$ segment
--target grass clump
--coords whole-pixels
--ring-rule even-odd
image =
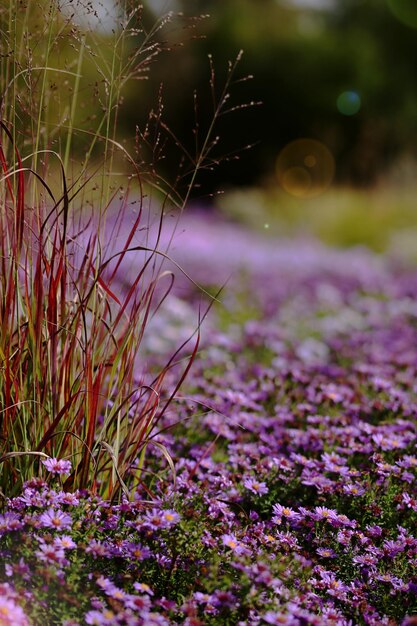
[[[116,20],[111,34],[78,26],[71,11],[64,10],[56,0],[40,3],[30,0],[24,5],[12,2],[1,8],[2,53],[0,141],[1,184],[0,233],[0,396],[1,488],[3,496],[17,494],[25,480],[46,472],[40,461],[46,457],[71,461],[72,468],[64,484],[65,489],[90,488],[109,498],[123,491],[127,495],[142,479],[144,456],[151,435],[187,373],[198,348],[199,332],[194,336],[188,356],[167,388],[164,380],[188,341],[155,370],[147,368],[143,347],[146,327],[170,292],[174,279],[173,272],[163,270],[172,234],[162,246],[163,211],[174,204],[182,212],[201,169],[211,166],[211,151],[218,141],[213,135],[216,121],[225,105],[236,64],[230,64],[224,88],[217,96],[212,64],[210,78],[214,106],[213,118],[204,137],[198,139],[195,155],[182,158],[180,172],[170,184],[157,173],[164,134],[180,146],[179,141],[163,121],[161,96],[144,129],[136,128],[130,142],[134,156],[129,153],[129,142],[119,142],[117,131],[124,91],[131,82],[146,76],[158,55],[171,49],[163,33],[183,17],[169,13],[149,27],[145,27],[142,5],[123,3],[115,5]],[[164,198],[161,213],[155,215],[155,196]],[[94,110],[85,93],[89,86],[98,105]],[[160,444],[156,444],[172,467],[168,451]]]

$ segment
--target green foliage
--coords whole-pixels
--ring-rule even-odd
[[[293,197],[274,186],[233,191],[220,199],[219,204],[224,212],[258,230],[266,231],[272,235],[283,237],[304,236],[312,236],[332,246],[345,247],[364,245],[379,252],[390,251],[402,260],[415,263],[414,231],[417,224],[417,215],[414,202],[415,194],[414,187],[404,188],[398,185],[388,186],[382,184],[371,191],[351,188],[335,187],[316,197],[306,199]]]

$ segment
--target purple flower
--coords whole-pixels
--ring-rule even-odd
[[[71,528],[72,524],[72,519],[69,514],[59,510],[55,510],[51,508],[46,511],[40,515],[39,520],[42,527],[48,527],[53,528],[57,530]]]
[[[289,532],[278,532],[277,535],[277,539],[280,544],[285,548],[292,550],[298,549],[299,547],[297,538]]]
[[[238,554],[242,554],[247,553],[247,548],[237,540],[236,536],[232,534],[225,534],[221,537],[223,545],[231,549],[234,553]]]
[[[415,456],[408,455],[404,455],[401,460],[396,463],[401,467],[408,468],[413,468],[417,469],[417,457]]]
[[[74,493],[66,492],[59,492],[59,503],[62,504],[67,504],[73,506],[78,505],[79,503],[79,499],[78,492]]]
[[[383,546],[389,557],[393,558],[394,557],[398,554],[404,551],[405,547],[404,543],[400,541],[385,540]]]
[[[148,595],[153,597],[154,593],[150,586],[145,583],[135,582],[133,584],[134,589],[139,592],[148,594]]]
[[[145,595],[138,595],[128,594],[124,600],[124,605],[125,607],[139,612],[145,610],[149,610],[151,607],[151,600],[149,596]]]
[[[60,535],[62,536],[55,537],[53,541],[53,545],[57,547],[59,549],[72,549],[77,547],[77,545],[69,535]]]
[[[267,487],[265,482],[260,482],[250,478],[249,478],[243,481],[244,488],[245,487],[252,492],[258,495],[263,495],[267,493],[268,493],[268,487]]]
[[[212,596],[212,601],[214,606],[219,609],[224,608],[229,608],[233,607],[236,603],[236,598],[231,592],[222,590],[215,590]]]
[[[354,534],[352,530],[340,530],[337,535],[337,541],[341,544],[345,546],[349,545]]]
[[[126,541],[123,545],[123,552],[127,557],[133,558],[140,561],[148,558],[151,556],[151,552],[149,548],[145,547],[138,543],[130,542]]]
[[[86,624],[90,625],[99,626],[111,626],[115,624],[115,620],[116,616],[111,610],[104,610],[103,612],[95,610],[91,610],[85,614],[84,618]]]
[[[378,558],[375,556],[369,553],[364,553],[366,554],[354,556],[353,559],[353,563],[369,567],[370,566],[376,565],[378,562]]]
[[[112,591],[114,587],[114,583],[109,579],[103,576],[99,576],[96,581],[97,585],[108,595]]]
[[[165,510],[163,511],[162,512],[162,516],[164,523],[164,528],[169,528],[179,523],[180,519],[180,515],[176,512],[172,510]]]
[[[343,514],[339,514],[335,519],[333,525],[336,526],[346,526],[354,528],[358,525],[357,524],[356,520],[350,520],[347,516]]]
[[[20,577],[24,580],[29,581],[31,574],[31,568],[27,565],[22,556],[17,564],[13,564],[5,563],[5,573],[7,577],[12,577],[16,575]]]
[[[329,594],[339,598],[343,598],[348,588],[346,586],[342,581],[338,580],[332,572],[327,572],[323,571],[321,574],[322,581],[326,589]]]
[[[345,459],[334,453],[328,454],[330,453],[325,453],[321,456],[324,463],[324,469],[329,472],[333,472],[345,475],[347,474],[349,470],[345,463]]]
[[[335,510],[324,507],[317,506],[316,508],[315,506],[315,512],[313,515],[313,519],[318,520],[316,521],[323,520],[327,520],[331,522],[333,521],[337,521],[338,517],[338,515],[336,511]]]
[[[405,439],[401,437],[390,436],[387,434],[377,433],[372,436],[372,438],[375,444],[383,450],[386,451],[390,450],[399,449],[406,447],[407,443]]]
[[[127,600],[128,596],[128,595],[124,590],[120,589],[114,585],[112,587],[107,589],[106,591],[106,595],[114,599],[119,601],[123,601]]]
[[[381,536],[383,532],[382,528],[378,525],[374,525],[372,526],[367,526],[366,530],[371,537],[379,537]]]
[[[41,461],[48,471],[49,471],[53,474],[70,474],[72,467],[71,462],[67,460],[59,460],[55,458],[49,458]]]
[[[294,624],[294,619],[290,616],[283,613],[279,613],[272,611],[268,611],[261,617],[266,623],[274,626]],[[299,623],[298,621],[297,619],[297,623]]]
[[[42,562],[58,564],[63,564],[65,561],[65,555],[63,549],[58,549],[55,545],[51,544],[41,543],[38,550],[35,551],[35,554]]]
[[[389,583],[395,590],[407,591],[407,585],[404,584],[403,580],[395,576],[390,573],[383,574],[379,574],[375,577],[377,581]]]
[[[354,483],[344,484],[343,489],[344,493],[356,497],[364,495],[366,492],[365,488],[363,488],[360,484],[356,483]]]
[[[337,557],[337,554],[333,549],[329,548],[318,548],[316,552],[317,552],[318,555],[324,558],[333,558]]]
[[[148,626],[170,626],[170,622],[162,615],[160,613],[152,612],[148,612],[144,611],[141,615],[142,620],[142,624]]]
[[[144,520],[143,520],[146,525],[153,530],[165,529],[173,526],[179,522],[180,518],[179,514],[174,511],[168,510],[159,510],[154,508],[145,514]]]
[[[110,552],[108,546],[97,540],[93,539],[89,543],[87,547],[85,548],[85,552],[91,554],[95,558],[102,556],[109,556]]]
[[[293,508],[283,506],[279,504],[275,504],[273,507],[273,513],[276,515],[273,519],[274,523],[280,524],[283,517],[288,520],[293,521],[297,521],[301,519],[301,515],[292,509]]]
[[[21,516],[17,513],[13,511],[9,511],[4,514],[0,514],[0,536],[7,532],[12,531],[19,530],[24,527],[24,522],[22,521]]]
[[[6,597],[0,596],[0,624],[3,626],[29,626],[29,623],[25,614],[22,608],[16,604],[13,600]]]
[[[198,604],[204,604],[211,603],[212,601],[212,597],[210,594],[206,594],[201,592],[194,592],[194,596],[193,596],[195,600]]]
[[[413,498],[406,492],[405,491],[402,495],[402,503],[408,508],[413,509],[411,510],[417,511],[417,499]]]

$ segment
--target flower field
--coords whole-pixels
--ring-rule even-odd
[[[0,624],[14,626],[56,624],[70,626],[89,624],[143,626],[181,624],[185,626],[330,625],[411,625],[417,623],[417,420],[417,272],[363,249],[333,250],[313,241],[279,241],[206,216],[183,216],[169,254],[204,290],[213,293],[228,282],[202,324],[200,346],[187,378],[178,391],[176,366],[166,373],[166,394],[176,392],[148,444],[144,474],[131,498],[104,499],[88,490],[62,488],[72,467],[69,459],[45,459],[40,465],[39,475],[26,482],[20,494],[6,499],[0,518]],[[149,362],[165,359],[172,346],[195,329],[206,307],[201,290],[178,272],[178,279],[151,326],[146,346]],[[130,257],[123,276],[135,265]]]

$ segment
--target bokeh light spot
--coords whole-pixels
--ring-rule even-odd
[[[281,180],[281,184],[285,191],[297,197],[303,197],[308,196],[311,188],[312,181],[311,176],[305,168],[301,167],[289,167],[283,174]]]
[[[298,139],[285,146],[278,156],[276,168],[279,183],[286,192],[296,197],[307,198],[322,194],[330,185],[334,175],[335,166],[333,156],[326,146],[320,142],[312,139]]]
[[[338,96],[337,101],[337,107],[340,113],[349,116],[356,114],[360,110],[361,104],[361,99],[358,93],[354,91],[345,91]]]
[[[315,166],[317,161],[314,155],[310,154],[305,157],[304,162],[305,166],[311,168]]]
[[[413,28],[417,28],[417,4],[416,0],[387,0],[387,4],[393,15],[400,21],[404,24],[408,26]]]

